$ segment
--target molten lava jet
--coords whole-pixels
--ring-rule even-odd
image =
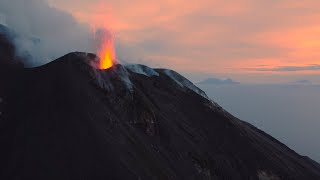
[[[102,46],[104,46],[99,54],[98,54],[100,58],[99,67],[99,69],[107,69],[113,66],[114,62],[115,56],[113,45],[113,43],[111,43],[105,42],[107,43]]]
[[[97,50],[97,54],[100,58],[98,66],[99,69],[106,69],[110,68],[114,65],[116,57],[114,45],[114,42],[112,34],[109,31],[105,30],[99,30],[95,32],[97,33],[96,34]]]

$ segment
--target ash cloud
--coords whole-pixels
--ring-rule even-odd
[[[0,0],[0,24],[4,25],[13,30],[16,35],[12,40],[12,41],[16,47],[16,56],[23,57],[25,60],[24,64],[30,67],[42,65],[73,51],[95,52],[95,46],[94,37],[88,25],[77,22],[74,17],[67,13],[50,6],[47,1],[43,0]]]

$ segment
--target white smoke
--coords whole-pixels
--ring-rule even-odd
[[[77,51],[90,52],[95,53],[95,48],[94,37],[88,25],[77,22],[76,19],[67,13],[50,6],[45,0],[0,0],[0,23],[7,26],[18,35],[13,41],[17,49],[17,55],[26,58],[28,62],[23,62],[28,66],[38,66],[49,62],[70,52]]]
[[[6,19],[5,15],[4,15],[0,13],[0,24],[7,26],[6,21]]]

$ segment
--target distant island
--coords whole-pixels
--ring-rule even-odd
[[[314,83],[312,81],[308,80],[298,80],[293,82],[290,84],[301,85],[311,85]]]
[[[239,82],[237,82],[229,78],[227,79],[210,78],[209,78],[205,80],[199,82],[198,84],[203,85],[237,85],[241,83]]]

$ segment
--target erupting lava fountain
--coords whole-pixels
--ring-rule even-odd
[[[116,57],[116,55],[114,45],[114,40],[112,35],[109,31],[105,30],[97,30],[96,33],[96,37],[95,37],[97,44],[97,54],[99,57],[100,58],[98,66],[99,69],[106,69],[110,68],[114,65]]]

